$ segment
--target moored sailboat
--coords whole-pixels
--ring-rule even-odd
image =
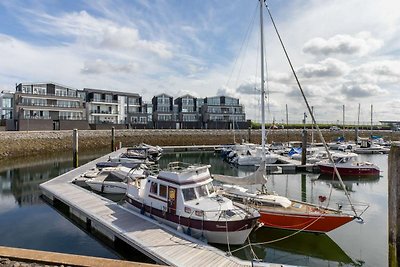
[[[265,173],[265,153],[261,153],[264,157],[258,170],[253,174],[247,177],[236,177],[221,175],[214,176],[215,179],[229,184],[235,184],[235,186],[224,186],[220,193],[239,203],[244,203],[258,210],[261,216],[259,220],[264,226],[269,227],[292,230],[325,233],[337,228],[349,222],[358,217],[356,213],[352,215],[344,213],[339,209],[334,209],[313,204],[289,199],[285,197],[270,194],[264,190],[257,193],[253,193],[242,187],[237,186],[237,184],[244,185],[259,184],[263,184],[263,189],[267,181]],[[263,152],[265,152],[265,111],[264,66],[263,43],[263,2],[265,1],[260,0],[260,13],[261,55],[261,115],[262,137],[262,144]],[[316,119],[309,108],[314,124]],[[327,150],[326,143],[324,148]],[[306,101],[307,106],[310,107]],[[318,125],[316,125],[318,131]],[[354,212],[354,207],[352,206]]]

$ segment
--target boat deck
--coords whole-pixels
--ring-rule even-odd
[[[155,261],[156,263],[174,266],[278,266],[278,265],[240,260],[233,256],[227,256],[226,253],[218,249],[177,231],[150,218],[130,210],[119,204],[71,183],[74,178],[94,167],[97,162],[105,161],[111,156],[116,156],[121,153],[122,149],[116,151],[70,171],[40,185],[41,190],[46,198],[55,205],[62,205],[68,207],[69,213],[80,219],[85,224],[89,231],[98,231],[112,241],[121,240]]]

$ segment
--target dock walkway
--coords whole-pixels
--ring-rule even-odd
[[[259,263],[241,260],[233,256],[227,256],[225,252],[184,234],[179,232],[174,229],[159,223],[155,220],[130,210],[119,204],[71,183],[73,179],[88,170],[94,167],[96,163],[107,160],[109,156],[115,156],[123,151],[120,149],[57,177],[40,185],[43,195],[54,204],[58,203],[68,207],[69,213],[74,215],[85,223],[88,229],[98,231],[112,241],[118,239],[123,241],[155,261],[156,263],[174,266],[274,266],[273,264]]]

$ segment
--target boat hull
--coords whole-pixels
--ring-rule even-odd
[[[262,159],[261,157],[247,156],[239,156],[235,162],[237,165],[244,166],[253,166],[258,165],[261,163]],[[266,155],[265,159],[265,163],[268,164],[273,164],[277,162],[278,158],[275,156]]]
[[[97,192],[109,194],[125,194],[127,190],[127,185],[126,183],[118,182],[100,182],[87,180],[86,183],[92,190]]]
[[[337,167],[337,169],[340,175],[352,176],[367,175],[375,175],[379,174],[379,169],[377,169],[371,166],[372,167],[361,167],[357,168],[341,167]],[[332,166],[319,164],[320,172],[324,174],[332,174],[334,173],[334,169]]]
[[[130,208],[132,208],[136,211],[149,216],[176,229],[182,229],[187,234],[197,238],[205,238],[209,243],[224,244],[240,245],[246,242],[248,236],[251,232],[256,224],[259,217],[252,217],[238,221],[227,221],[223,219],[217,221],[205,220],[180,216],[145,205],[127,195],[126,200]]]
[[[261,217],[259,221],[264,224],[264,227],[268,227],[275,228],[291,230],[300,230],[310,232],[325,233],[335,229],[353,220],[355,217],[348,215],[326,214],[322,213],[308,214],[301,214],[287,213],[273,212],[266,210],[259,210]]]

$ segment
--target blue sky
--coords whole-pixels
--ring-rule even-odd
[[[154,95],[164,92],[175,97],[188,93],[198,97],[229,95],[240,98],[250,119],[260,120],[258,91],[260,71],[259,54],[258,13],[256,0],[186,0],[86,1],[49,0],[41,1],[0,1],[0,90],[14,90],[15,83],[26,82],[52,81],[80,89],[86,87],[140,93],[146,101]],[[400,83],[400,1],[344,0],[319,1],[315,0],[269,0],[269,5],[309,101],[315,108],[317,122],[342,120],[342,105],[346,106],[346,121],[356,122],[358,105],[361,104],[361,121],[370,121],[370,106],[374,104],[374,120],[399,119],[400,111],[399,87]],[[285,104],[289,105],[289,120],[300,121],[305,108],[268,17],[264,12],[265,19],[268,97],[267,121],[281,121],[285,119]]]

